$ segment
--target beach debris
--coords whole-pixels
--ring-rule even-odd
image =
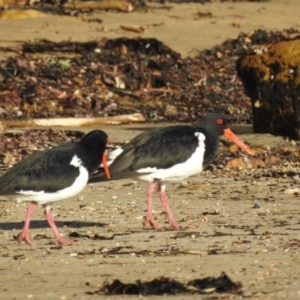
[[[131,1],[123,0],[111,0],[89,1],[76,1],[48,0],[47,2],[40,0],[0,0],[0,8],[5,6],[6,10],[1,13],[2,18],[9,19],[31,18],[44,16],[48,13],[55,14],[75,16],[79,14],[87,11],[108,10],[115,10],[121,12],[126,12],[128,13],[134,11],[134,6]],[[138,3],[135,5],[138,6]]]
[[[7,10],[3,10],[1,13],[0,11],[0,19],[4,19],[2,20],[9,19],[20,19],[37,18],[41,18],[46,16],[46,13],[33,9],[21,10],[23,9],[11,9]]]
[[[141,26],[133,25],[120,25],[120,28],[127,31],[130,31],[138,33],[143,33],[145,32],[145,28]]]
[[[252,168],[265,167],[265,162],[258,158],[248,158],[245,156],[242,157],[234,158],[228,161],[226,165],[227,168],[238,168],[236,169],[245,168]]]
[[[194,58],[189,57],[184,59],[177,53],[155,38],[127,38],[105,39],[83,43],[67,41],[57,43],[44,40],[33,43],[24,42],[18,55],[1,62],[0,74],[1,118],[21,118],[100,117],[140,113],[149,121],[194,122],[198,120],[209,112],[219,112],[227,115],[232,123],[252,123],[252,107],[250,98],[244,93],[244,89],[235,69],[235,62],[240,55],[249,51],[255,46],[293,38],[298,31],[294,29],[277,32],[254,31],[250,34],[241,34],[235,39],[228,40],[218,46],[202,51]]]
[[[289,188],[291,189],[287,189],[283,192],[286,194],[292,195],[296,195],[300,193],[300,189],[298,188]]]
[[[199,11],[195,13],[192,13],[192,15],[196,18],[194,19],[208,18],[212,18],[213,16],[213,14],[209,11]]]
[[[16,7],[14,6],[23,6],[29,1],[27,0],[0,0],[0,5],[1,9],[3,7],[9,8],[8,7],[12,6]]]
[[[202,279],[197,279],[184,283],[181,282],[172,278],[161,277],[147,282],[143,282],[139,280],[135,283],[124,283],[117,279],[114,280],[111,284],[105,283],[99,290],[87,292],[90,295],[98,294],[113,295],[119,294],[142,295],[162,295],[166,294],[173,295],[184,293],[185,294],[207,294],[216,292],[217,293],[229,293],[240,294],[242,286],[241,282],[233,282],[223,271],[220,276],[216,278],[214,277],[206,277]]]
[[[104,0],[100,1],[91,1],[71,2],[67,2],[62,5],[63,8],[73,9],[80,10],[92,9],[95,10],[116,10],[125,12],[129,12],[133,11],[134,7],[133,7],[132,3],[125,0]]]
[[[136,113],[137,114],[125,115],[121,115],[108,117],[96,118],[53,118],[49,119],[45,118],[45,119],[17,120],[8,120],[6,119],[2,120],[2,125],[9,127],[28,127],[39,126],[43,127],[62,126],[80,126],[87,127],[85,126],[108,125],[116,125],[132,123],[138,123],[145,122],[145,118],[142,114]]]

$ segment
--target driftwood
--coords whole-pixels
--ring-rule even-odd
[[[74,9],[99,9],[106,10],[113,9],[126,12],[130,12],[133,10],[133,6],[131,3],[124,0],[106,0],[102,1],[89,1],[70,3],[66,3],[62,6],[65,8]]]
[[[48,126],[83,126],[106,125],[113,125],[133,123],[144,122],[146,121],[144,115],[137,113],[135,114],[114,116],[110,117],[94,118],[60,118],[42,119],[20,120],[1,120],[2,126],[11,127],[26,127],[43,126],[47,127]]]
[[[5,10],[0,13],[0,19],[18,19],[37,18],[46,17],[47,14],[34,9],[23,10],[21,9],[8,9],[10,10]],[[0,6],[1,8],[1,4]]]
[[[124,30],[130,31],[138,33],[143,33],[145,32],[145,28],[140,26],[132,25],[120,25],[120,28]]]

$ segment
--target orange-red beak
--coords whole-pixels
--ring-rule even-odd
[[[224,133],[225,137],[226,137],[233,142],[239,147],[247,153],[251,155],[254,155],[254,152],[238,138],[229,128],[228,128],[224,130]]]
[[[106,152],[104,152],[102,158],[102,162],[105,172],[107,179],[110,179],[110,174],[107,163]]]

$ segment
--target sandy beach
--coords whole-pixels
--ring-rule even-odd
[[[65,40],[80,41],[87,41],[105,38],[130,37],[141,37],[148,38],[153,37],[165,43],[175,51],[181,53],[183,57],[196,55],[198,51],[212,47],[229,38],[236,38],[240,32],[248,33],[257,29],[276,31],[291,28],[300,29],[299,0],[273,0],[268,2],[232,2],[197,4],[192,3],[186,4],[179,4],[167,3],[163,5],[155,3],[148,3],[151,9],[129,13],[125,13],[105,11],[91,14],[85,17],[75,17],[48,15],[42,18],[1,20],[1,46],[16,46],[22,41],[32,41],[45,38],[56,42]],[[122,30],[119,26],[128,24],[145,28],[145,32],[141,34]],[[211,17],[196,17],[199,12],[211,12]],[[85,21],[82,19],[101,19],[102,23]]]
[[[299,187],[299,176],[266,176],[268,170],[223,170],[217,168],[190,178],[183,183],[169,183],[167,187],[173,212],[183,228],[179,230],[172,230],[158,198],[154,199],[154,214],[162,229],[156,230],[142,226],[146,205],[147,183],[131,180],[89,185],[77,197],[57,203],[53,209],[58,229],[67,237],[71,235],[81,243],[77,246],[61,246],[57,244],[46,222],[41,208],[35,212],[31,226],[31,235],[35,247],[17,243],[14,238],[22,228],[27,205],[0,200],[0,235],[2,242],[0,248],[0,298],[5,300],[42,299],[166,299],[242,299],[300,299],[299,244],[299,194],[286,194],[284,190]],[[1,46],[18,48],[21,42],[45,38],[55,41],[84,41],[125,36],[130,37],[155,37],[185,57],[196,55],[198,51],[212,47],[229,38],[234,38],[241,32],[247,33],[257,29],[271,30],[300,29],[300,0],[273,0],[268,2],[233,2],[202,4],[164,4],[150,3],[150,10],[124,13],[106,11],[94,13],[83,18],[101,18],[102,23],[84,21],[82,17],[71,17],[50,15],[40,18],[0,20],[0,36]],[[170,296],[100,295],[96,292],[105,283],[118,279],[126,283],[152,280],[161,276],[173,278],[182,282],[210,276],[218,277],[223,271],[235,282],[241,282],[244,288],[239,295],[227,293],[179,294]],[[291,142],[281,137],[275,137],[268,134],[252,134],[250,126],[235,128],[240,138],[252,146],[267,145],[273,148],[282,145],[292,149],[298,148],[299,142]],[[145,124],[102,128],[109,134],[111,142],[123,143],[153,125]],[[133,33],[119,29],[122,24],[136,25],[146,29],[142,34]],[[0,59],[15,54],[11,52],[0,51]],[[197,17],[198,12],[211,12],[211,17]],[[93,128],[84,128],[87,132]]]

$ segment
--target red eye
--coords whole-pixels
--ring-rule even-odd
[[[222,125],[224,123],[223,119],[217,119],[216,123],[220,125]]]

